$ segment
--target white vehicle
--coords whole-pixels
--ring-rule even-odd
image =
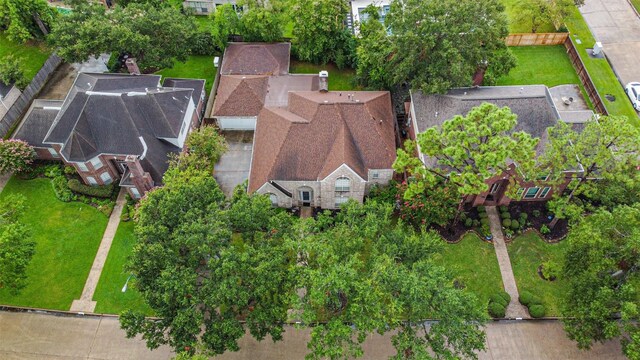
[[[638,111],[640,111],[640,82],[632,82],[628,84],[627,84],[625,88],[625,90],[634,108]]]

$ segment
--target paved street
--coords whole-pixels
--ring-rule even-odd
[[[166,346],[153,351],[148,351],[142,341],[126,339],[116,317],[68,317],[29,313],[13,313],[0,311],[0,359],[119,359],[169,359],[173,354]],[[487,326],[488,350],[479,355],[480,360],[535,360],[556,359],[570,360],[623,359],[618,340],[596,345],[590,352],[581,352],[565,336],[560,322],[554,321],[507,321],[505,322],[492,322]],[[267,339],[259,343],[247,336],[240,341],[241,352],[224,354],[220,359],[239,360],[302,359],[307,352],[306,343],[310,332],[288,327],[281,342],[274,343]],[[364,359],[385,359],[394,352],[390,342],[390,336],[375,336],[369,337],[365,343],[365,352]]]
[[[614,70],[624,85],[632,81],[640,81],[640,66],[637,65],[640,58],[640,20],[631,5],[625,0],[586,0],[584,5],[579,9],[597,41],[602,42],[605,54],[613,66]]]

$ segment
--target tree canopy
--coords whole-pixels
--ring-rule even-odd
[[[230,4],[226,4],[216,7],[216,11],[210,15],[213,19],[212,32],[215,44],[221,49],[225,49],[229,36],[233,34],[243,36],[243,40],[249,42],[274,42],[282,40],[283,36],[284,18],[284,13],[285,9],[284,4],[280,1],[244,0],[246,1],[239,1],[237,5],[246,7],[244,11],[238,11]]]
[[[384,89],[390,87],[390,69],[387,61],[391,54],[392,42],[384,26],[380,21],[380,15],[378,9],[375,5],[371,4],[364,10],[368,17],[364,22],[358,24],[360,38],[358,39],[357,54],[357,68],[356,70],[358,82],[372,89]]]
[[[294,39],[293,48],[294,52],[300,60],[321,64],[333,62],[340,68],[355,66],[355,39],[344,23],[349,9],[348,1],[338,0],[299,0],[294,2],[291,11],[291,17],[293,21],[293,35]]]
[[[58,54],[67,62],[85,62],[91,55],[98,56],[102,53],[127,54],[131,57],[135,57],[142,71],[168,67],[172,67],[175,61],[186,61],[190,51],[190,40],[194,34],[195,25],[191,17],[186,16],[173,7],[156,7],[151,4],[131,4],[126,7],[118,7],[108,13],[101,4],[92,4],[79,2],[71,13],[60,18],[49,37],[52,44],[58,48]]]
[[[569,244],[566,254],[564,266],[565,277],[569,283],[569,288],[562,311],[566,330],[569,337],[577,342],[580,348],[587,349],[595,342],[608,340],[620,336],[625,354],[631,359],[640,359],[640,329],[636,321],[640,313],[640,203],[633,206],[620,206],[611,211],[600,209],[592,215],[585,217],[570,233],[567,240]]]
[[[16,294],[25,286],[27,277],[26,270],[35,252],[35,243],[31,241],[27,227],[19,221],[20,218],[25,209],[25,199],[21,196],[10,195],[4,198],[0,203],[0,288],[8,288],[11,293]]]
[[[23,90],[29,83],[25,75],[24,70],[18,58],[11,54],[0,58],[0,82],[3,82],[5,84],[13,84],[17,87]]]
[[[47,4],[47,0],[0,0],[0,30],[4,30],[9,40],[17,42],[23,42],[35,38],[43,38],[54,23],[57,17],[57,13],[55,9]]]
[[[295,285],[302,295],[296,298],[295,312],[305,325],[312,325],[308,359],[345,359],[361,356],[363,352],[361,345],[367,336],[375,332],[382,334],[397,330],[393,338],[397,359],[422,358],[433,352],[437,358],[476,358],[475,351],[484,349],[485,337],[482,327],[487,312],[471,294],[454,287],[452,279],[444,268],[434,265],[430,257],[440,250],[443,243],[437,234],[430,232],[417,233],[402,224],[392,225],[391,218],[392,209],[390,205],[369,202],[362,206],[351,200],[343,206],[335,218],[328,214],[321,215],[317,220],[305,220],[297,224],[288,243],[290,248],[296,251],[299,266],[295,268]],[[439,319],[428,326],[424,320],[429,318]]]
[[[435,162],[428,167],[414,154],[416,143],[409,141],[405,144],[405,149],[399,149],[394,166],[395,171],[400,172],[407,171],[413,180],[408,184],[404,199],[410,199],[446,179],[448,185],[456,188],[460,196],[479,194],[489,189],[485,181],[497,175],[507,174],[511,163],[516,163],[520,173],[526,174],[531,172],[535,163],[535,150],[538,140],[526,133],[513,131],[517,123],[517,116],[507,107],[500,108],[493,104],[485,103],[470,110],[466,116],[457,115],[452,119],[447,120],[439,127],[433,127],[417,135],[417,142],[421,152]],[[515,186],[510,186],[508,193],[514,192]],[[508,176],[513,185],[515,176]]]

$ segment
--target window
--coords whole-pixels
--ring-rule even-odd
[[[536,179],[537,180],[545,181],[548,180],[549,176],[549,174],[539,174]]]
[[[51,156],[55,158],[58,158],[59,156],[56,150],[52,148],[48,148],[48,150]]]
[[[528,188],[524,196],[525,199],[530,199],[535,198],[538,193],[540,189],[541,188],[535,187],[530,187],[532,188]]]
[[[93,177],[88,177],[86,178],[90,185],[97,185],[97,182],[95,178]]]
[[[87,172],[88,170],[88,169],[85,163],[76,163],[77,168],[81,171],[83,172]]]
[[[349,197],[336,197],[335,200],[335,207],[338,208],[341,206],[339,205],[346,203],[349,199]]]
[[[111,183],[112,181],[112,179],[109,173],[107,172],[105,172],[101,174],[100,177],[104,184],[107,185]]]
[[[372,179],[377,179],[379,178],[379,174],[376,170],[376,172],[372,172]]]
[[[140,197],[140,193],[137,188],[133,187],[131,188],[130,189],[130,190],[132,194],[135,199],[139,199]]]
[[[550,187],[544,187],[540,193],[538,197],[541,198],[545,198],[550,190]]]
[[[525,190],[524,188],[519,188],[516,194],[516,197],[517,199],[521,199],[523,194]]]
[[[338,192],[349,192],[350,190],[350,179],[345,177],[341,177],[336,180],[335,187],[335,191]]]
[[[501,183],[502,182],[497,182],[493,183],[490,189],[490,194],[495,194],[499,191]]]
[[[272,206],[278,206],[278,199],[277,195],[270,193],[269,196]]]
[[[90,162],[95,170],[96,170],[100,169],[103,165],[103,164],[99,158],[100,157],[96,157],[90,160]]]

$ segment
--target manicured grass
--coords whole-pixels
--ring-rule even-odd
[[[503,4],[505,5],[506,9],[507,16],[509,20],[509,27],[510,33],[531,33],[531,21],[524,22],[520,22],[516,20],[517,15],[519,11],[518,3],[522,0],[502,0]],[[537,30],[538,33],[552,32],[556,32],[555,27],[550,23],[541,25]]]
[[[495,251],[493,245],[483,241],[475,234],[467,234],[459,243],[453,244],[446,244],[442,253],[435,261],[450,270],[454,276],[464,284],[468,290],[475,294],[482,302],[483,304],[487,304],[490,295],[504,289]]]
[[[140,311],[151,316],[152,311],[144,302],[143,298],[131,284],[136,281],[133,277],[128,284],[127,291],[123,294],[122,289],[129,275],[124,269],[124,266],[136,240],[133,231],[134,227],[134,223],[130,221],[120,223],[112,244],[110,251],[94,295],[93,300],[97,302],[95,313],[101,313],[118,314],[128,309]]]
[[[638,13],[639,11],[640,13],[640,0],[630,0],[631,3]]]
[[[586,49],[592,47],[595,41],[589,29],[577,7],[572,9],[572,13],[565,20],[566,25],[570,32],[575,45],[581,58],[585,65],[610,115],[618,115],[627,116],[632,124],[636,126],[640,126],[640,119],[627,97],[622,86],[617,79],[614,73],[606,59],[590,58],[586,52]],[[612,102],[605,98],[606,93],[615,96],[616,101]],[[581,44],[575,41],[579,39]]]
[[[30,41],[24,44],[20,44],[9,41],[4,34],[0,33],[0,58],[10,54],[15,56],[19,59],[28,80],[31,81],[46,61],[51,52],[42,42]]]
[[[355,70],[351,69],[346,69],[340,70],[333,64],[317,65],[306,62],[296,61],[292,60],[290,66],[290,73],[309,74],[317,74],[323,70],[327,70],[329,73],[329,90],[334,91],[357,90],[361,89],[355,84]]]
[[[0,199],[12,194],[22,194],[27,200],[28,207],[22,220],[29,228],[36,244],[36,252],[28,268],[28,285],[17,295],[12,295],[6,290],[0,289],[0,304],[63,310],[69,310],[73,300],[79,298],[96,254],[108,220],[105,216],[91,206],[77,202],[63,203],[55,197],[51,183],[49,179],[20,180],[14,176],[1,193]]]
[[[211,29],[212,27],[212,23],[213,23],[212,19],[207,16],[203,15],[194,15],[193,17],[195,22],[200,30],[204,30]]]
[[[534,46],[512,47],[510,49],[517,59],[517,66],[511,70],[509,74],[499,79],[497,85],[526,85],[543,84],[549,87],[566,84],[579,84],[580,81],[569,59],[564,46],[559,45],[557,46]]]
[[[183,63],[179,62],[174,63],[173,68],[161,70],[155,73],[165,77],[186,78],[205,79],[206,81],[205,87],[208,95],[210,93],[211,89],[217,69],[214,67],[213,62],[214,56],[198,56],[194,55],[189,57],[187,61]]]
[[[541,299],[545,306],[547,316],[559,316],[561,303],[563,297],[566,292],[566,281],[560,276],[556,281],[551,281],[543,280],[538,274],[537,270],[540,265],[545,262],[551,260],[561,267],[563,262],[563,258],[567,243],[564,241],[554,244],[545,243],[535,232],[529,232],[514,239],[514,241],[508,245],[508,250],[514,274],[519,292],[528,291]]]

